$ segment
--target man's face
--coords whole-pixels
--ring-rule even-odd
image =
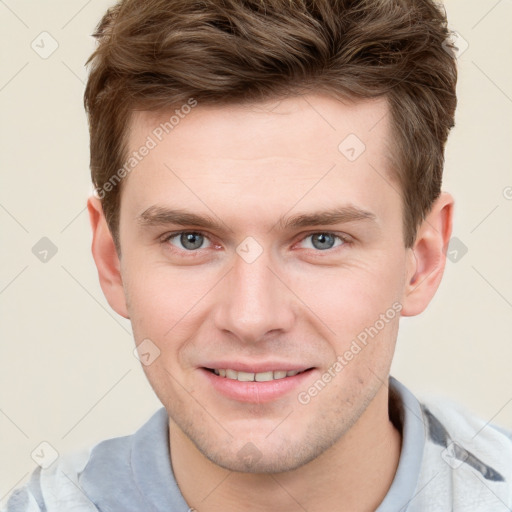
[[[381,99],[348,105],[321,94],[253,106],[212,107],[199,105],[159,142],[154,130],[173,114],[138,113],[132,120],[129,149],[136,150],[151,137],[157,144],[123,183],[120,217],[121,270],[127,303],[137,345],[148,339],[161,353],[145,370],[149,381],[169,413],[171,429],[180,429],[208,459],[230,470],[261,472],[293,470],[318,456],[337,441],[361,417],[386,399],[385,387],[396,339],[400,304],[403,298],[411,252],[403,247],[402,210],[398,184],[391,179],[388,157],[392,145],[387,104]],[[206,226],[189,217],[172,215],[177,211],[210,220]]]

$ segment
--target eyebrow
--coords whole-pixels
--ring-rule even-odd
[[[376,221],[376,215],[366,210],[352,206],[343,206],[332,209],[299,214],[285,218],[284,216],[279,219],[271,229],[277,226],[283,230],[287,230],[320,225],[331,225],[350,222],[367,220],[372,221]],[[169,225],[190,226],[206,229],[220,231],[226,231],[226,225],[212,217],[207,215],[200,215],[180,209],[171,209],[156,205],[148,208],[137,217],[138,223],[145,227]]]
[[[376,215],[371,212],[352,206],[345,206],[328,210],[309,213],[300,214],[292,216],[287,219],[281,218],[276,224],[282,229],[293,229],[318,225],[331,225],[356,221],[367,220],[376,221]]]

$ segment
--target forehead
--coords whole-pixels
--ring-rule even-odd
[[[165,112],[138,112],[133,115],[130,126],[128,149],[129,154],[145,146],[151,148],[127,177],[121,202],[129,201],[135,213],[156,204],[167,204],[172,200],[176,206],[184,207],[193,203],[195,208],[205,211],[205,205],[239,208],[261,207],[262,201],[270,207],[291,208],[300,197],[301,206],[318,206],[318,202],[357,204],[367,210],[369,206],[386,209],[389,202],[399,203],[399,197],[390,172],[391,139],[388,106],[384,98],[353,102],[343,102],[325,95],[310,95],[256,104],[217,106],[198,104],[192,108],[175,107]]]
[[[340,100],[326,95],[318,94],[292,97],[279,101],[275,100],[259,103],[236,104],[220,106],[197,103],[193,108],[187,104],[177,105],[166,111],[151,112],[139,111],[134,113],[130,122],[129,147],[135,150],[149,135],[159,144],[172,137],[175,146],[184,141],[189,145],[194,138],[198,141],[193,153],[195,158],[224,152],[228,143],[231,158],[250,159],[260,159],[268,154],[303,157],[309,155],[316,157],[323,150],[340,152],[338,145],[347,135],[352,134],[362,142],[371,144],[377,152],[386,141],[389,129],[388,106],[385,97],[359,101]]]

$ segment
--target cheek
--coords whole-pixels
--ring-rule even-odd
[[[165,308],[167,304],[171,305],[177,301],[177,295],[184,292],[182,285],[169,271],[169,267],[154,262],[148,257],[146,261],[142,255],[134,255],[123,262],[122,274],[125,291],[129,297],[129,302],[132,312],[139,315],[143,312],[146,314],[154,312],[156,314],[158,310]]]
[[[181,344],[187,343],[192,334],[198,330],[193,327],[200,325],[204,319],[207,308],[210,291],[218,278],[214,271],[200,272],[191,268],[177,269],[165,264],[157,264],[150,266],[134,265],[123,279],[134,336],[137,343],[146,338],[153,340],[164,354],[178,352]]]
[[[174,294],[168,292],[168,283],[161,279],[156,279],[154,274],[147,273],[142,269],[138,272],[129,272],[122,277],[133,331],[136,344],[148,338],[160,347],[168,332],[177,321],[178,307],[179,303]]]
[[[349,265],[316,271],[310,273],[298,271],[288,276],[295,292],[315,315],[323,322],[335,339],[341,341],[342,345],[378,321],[382,315],[388,313],[386,320],[386,332],[389,323],[395,318],[396,309],[402,298],[404,286],[403,256],[397,254],[392,257],[382,252],[365,261],[354,261]]]

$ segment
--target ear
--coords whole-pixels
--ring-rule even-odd
[[[454,199],[449,193],[442,193],[434,203],[430,212],[420,226],[413,246],[410,251],[411,264],[409,268],[403,302],[402,316],[414,316],[424,311],[436,292],[441,281],[446,262],[446,251],[451,236],[452,228]]]
[[[129,318],[121,274],[121,266],[120,261],[113,238],[105,218],[101,202],[99,198],[92,196],[88,199],[87,206],[93,234],[92,249],[93,256],[98,272],[100,284],[103,292],[109,304],[117,313],[125,318]]]

